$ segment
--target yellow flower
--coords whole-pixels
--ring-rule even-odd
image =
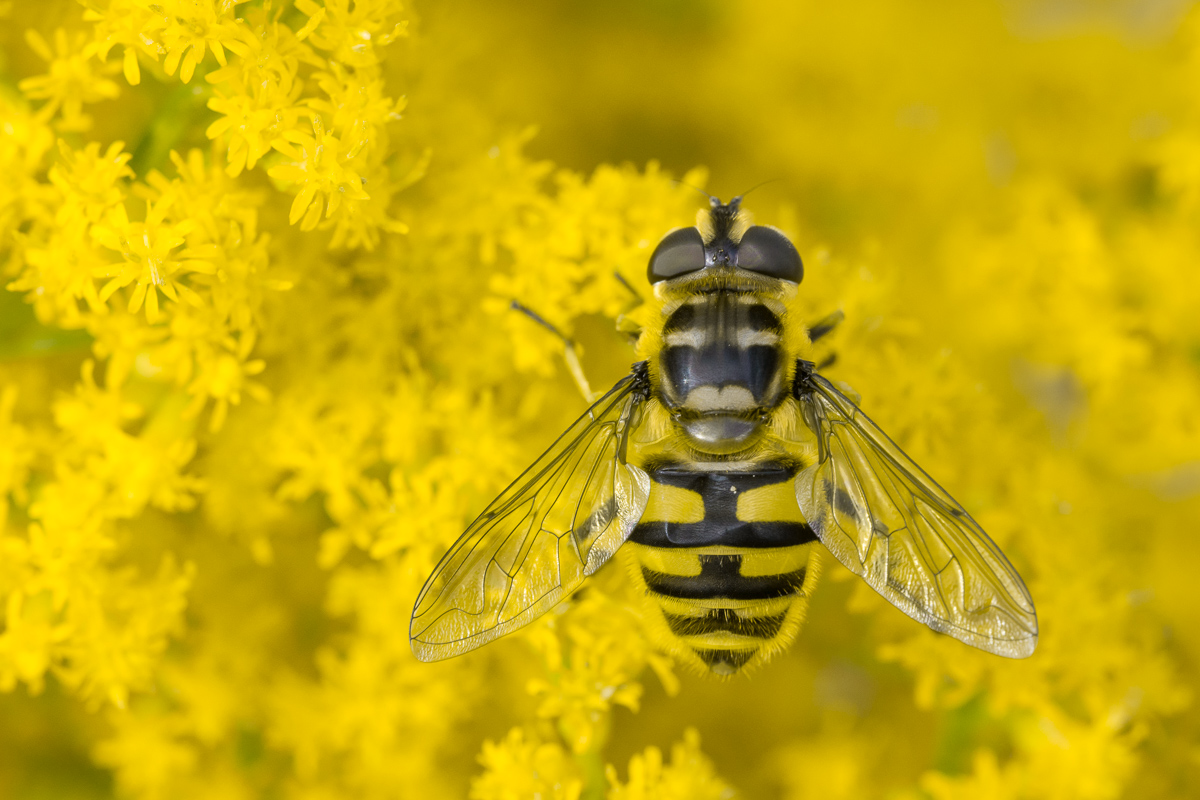
[[[554,721],[563,740],[574,754],[599,753],[607,741],[612,708],[620,706],[637,712],[644,688],[638,678],[647,666],[651,666],[670,695],[677,691],[678,683],[670,669],[670,661],[655,652],[642,628],[642,621],[627,598],[610,596],[601,581],[596,581],[577,603],[572,615],[564,619],[553,616],[544,624],[533,629],[527,636],[541,652],[546,663],[546,677],[529,680],[526,691],[540,699],[538,715]],[[618,576],[611,573],[605,578],[610,581]]]
[[[473,800],[524,800],[528,798],[541,798],[545,800],[579,800],[583,789],[583,781],[578,768],[562,747],[552,742],[544,743],[528,735],[522,728],[513,728],[501,742],[485,741],[479,759],[485,770],[483,775],[473,779],[469,796]]]
[[[27,488],[30,466],[35,454],[32,436],[26,428],[13,420],[13,412],[17,400],[18,388],[14,384],[0,388],[0,440],[6,444],[0,450],[0,498],[5,499],[0,505],[0,537],[3,536],[8,513],[8,497],[21,506],[26,504],[28,499]]]
[[[325,131],[319,115],[312,118],[313,136],[295,131],[285,131],[281,141],[275,142],[274,147],[293,161],[272,167],[268,173],[273,179],[300,187],[289,213],[289,223],[296,224],[299,220],[301,230],[310,230],[316,227],[324,210],[327,219],[344,206],[351,206],[370,197],[363,189],[364,180],[355,172],[350,163],[359,153],[365,142],[354,130],[344,131],[340,137]],[[364,122],[355,127],[365,126]]]
[[[4,119],[5,135],[0,137],[0,163],[4,168],[0,175],[0,247],[10,247],[19,228],[35,222],[46,223],[54,218],[54,211],[60,199],[50,187],[40,180],[45,156],[53,148],[56,137],[51,129],[30,112],[25,102],[11,93],[0,92],[0,119]],[[20,262],[18,249],[3,272],[15,272]]]
[[[38,112],[38,119],[50,120],[61,110],[61,116],[56,126],[63,131],[87,131],[92,125],[91,117],[83,113],[83,105],[117,97],[121,93],[118,85],[104,75],[113,73],[114,68],[92,62],[91,54],[85,46],[89,36],[81,32],[70,36],[60,27],[54,34],[54,51],[41,35],[32,29],[26,32],[26,39],[32,49],[48,63],[50,69],[46,75],[23,79],[18,86],[29,98],[47,100]]]
[[[145,303],[147,320],[153,322],[159,317],[158,291],[177,303],[180,296],[192,303],[199,303],[191,289],[179,279],[190,273],[215,273],[216,267],[196,252],[187,249],[177,250],[185,244],[185,236],[196,228],[195,221],[187,220],[174,224],[166,223],[167,203],[155,205],[148,204],[145,222],[131,222],[123,205],[116,208],[107,219],[93,227],[92,234],[99,244],[122,255],[123,260],[98,269],[95,274],[99,277],[111,277],[98,294],[101,302],[105,302],[117,290],[132,283],[137,283],[128,303],[129,312],[136,312]]]
[[[208,165],[200,150],[191,150],[185,158],[174,152],[169,155],[179,177],[169,180],[155,169],[146,177],[146,185],[134,186],[134,191],[152,205],[169,207],[172,218],[190,220],[195,225],[187,235],[187,252],[215,268],[189,275],[189,285],[204,298],[203,308],[195,312],[211,318],[202,323],[212,329],[218,341],[225,336],[224,325],[243,333],[256,331],[256,319],[268,293],[288,290],[293,283],[281,276],[279,267],[272,263],[268,253],[269,237],[259,232],[259,210],[264,200],[263,193],[238,187],[216,161]]]
[[[125,180],[135,177],[128,164],[133,155],[124,151],[124,143],[120,141],[112,142],[102,154],[98,142],[89,143],[81,150],[74,150],[60,139],[59,148],[62,160],[51,168],[48,175],[50,182],[60,190],[63,202],[58,211],[60,222],[64,227],[95,223],[120,204],[124,196]]]
[[[684,733],[684,739],[672,747],[670,764],[664,763],[662,750],[650,746],[644,753],[631,757],[627,782],[623,783],[619,780],[616,769],[610,765],[607,772],[610,788],[607,795],[608,800],[727,800],[734,797],[734,790],[718,776],[711,762],[700,750],[700,736],[694,728],[688,728]]]
[[[222,427],[230,405],[239,405],[243,390],[260,402],[266,402],[270,395],[262,385],[249,379],[265,370],[265,362],[260,359],[249,359],[250,354],[254,348],[255,340],[253,333],[245,333],[237,341],[230,337],[223,341],[221,349],[203,350],[197,354],[196,375],[188,389],[201,402],[192,406],[196,410],[209,396],[216,401],[210,424],[210,430],[216,431]]]
[[[181,80],[187,84],[209,49],[222,67],[227,63],[226,48],[242,56],[249,52],[245,32],[235,17],[235,7],[247,0],[166,0],[156,3],[147,3],[136,0],[88,0],[84,19],[94,23],[93,41],[84,52],[88,55],[96,54],[104,61],[112,47],[119,44],[124,47],[123,69],[129,84],[140,84],[140,70],[136,56],[139,50],[156,61],[165,55],[164,66],[167,75],[174,75],[177,69]]]
[[[207,103],[208,107],[222,116],[204,131],[211,140],[226,135],[229,141],[227,158],[230,177],[236,177],[243,169],[252,168],[271,148],[272,142],[304,116],[302,109],[296,105],[303,86],[296,79],[297,64],[269,50],[265,50],[259,58],[242,60],[208,73],[205,79],[215,85],[215,95]]]
[[[168,75],[173,75],[178,67],[180,79],[186,84],[190,81],[196,67],[204,58],[207,46],[222,67],[227,64],[226,48],[244,57],[251,51],[242,40],[244,33],[234,17],[235,7],[246,0],[167,0],[155,8],[162,21],[157,21],[153,35],[165,51],[164,69]]]
[[[334,60],[328,64],[328,71],[316,72],[313,77],[327,98],[312,98],[308,100],[309,108],[329,119],[331,129],[347,131],[358,128],[362,140],[350,144],[360,146],[379,137],[381,128],[388,123],[399,121],[407,99],[389,96],[382,76],[371,70],[358,69],[353,72]],[[368,124],[364,127],[358,126],[361,119]]]
[[[42,594],[28,599],[20,589],[9,593],[5,610],[3,631],[0,635],[0,691],[12,691],[19,681],[25,683],[35,695],[42,691],[46,673],[52,665],[54,651],[67,641],[73,631],[69,626],[62,624],[50,604],[48,595]],[[6,555],[12,557],[11,549]]]
[[[147,34],[157,23],[158,15],[146,4],[131,0],[89,0],[82,19],[93,23],[93,40],[84,51],[86,55],[96,55],[105,62],[112,46],[123,45],[122,67],[125,78],[132,85],[139,85],[141,76],[137,55],[139,49],[157,61],[163,50],[162,46]]]
[[[133,176],[127,164],[131,156],[123,151],[123,142],[113,142],[102,155],[96,142],[77,152],[60,140],[59,145],[61,160],[49,169],[48,178],[55,192],[54,225],[45,237],[32,237],[26,241],[25,268],[22,274],[6,287],[11,291],[24,291],[35,306],[41,319],[70,327],[79,327],[83,324],[78,301],[85,300],[90,311],[97,312],[104,308],[95,284],[96,271],[104,269],[105,258],[97,250],[90,234],[90,226],[112,212],[122,202],[126,178]]]
[[[85,226],[76,226],[69,228],[56,228],[47,240],[40,242],[30,242],[24,254],[25,268],[21,276],[7,285],[9,291],[25,291],[34,304],[39,319],[69,328],[81,327],[82,322],[79,300],[85,300],[88,308],[95,311],[104,309],[95,285],[95,272],[103,268],[104,258],[97,252]]]
[[[82,3],[0,3],[5,76],[0,90],[0,646],[0,793],[17,797],[72,777],[66,792],[161,798],[612,797],[746,797],[1067,798],[1174,800],[1196,784],[1195,613],[1200,317],[1191,278],[1200,259],[1200,16],[1129,15],[1126,3],[1082,3],[1048,16],[1037,2],[950,4],[921,16],[901,0],[873,2],[868,15],[830,3],[514,4],[385,0],[86,0]],[[445,664],[416,662],[405,629],[423,579],[472,518],[585,409],[563,366],[562,341],[510,307],[518,299],[582,344],[584,371],[597,389],[627,373],[633,354],[612,323],[649,322],[646,261],[664,232],[693,222],[705,188],[726,197],[774,175],[785,179],[750,193],[745,207],[795,240],[807,272],[788,314],[804,324],[841,309],[846,321],[815,349],[831,376],[860,390],[865,410],[970,510],[1028,580],[1044,626],[1036,655],[1020,663],[987,657],[913,623],[835,565],[797,644],[751,678],[714,685],[674,674],[620,568],[607,568],[527,631]],[[689,729],[672,753],[651,745]],[[116,50],[131,88],[113,84]]]
[[[113,731],[112,737],[96,746],[93,755],[97,762],[116,771],[118,784],[123,792],[144,797],[163,797],[169,795],[174,782],[195,768],[199,759],[197,748],[187,739],[176,720],[170,719],[151,723],[127,713],[110,716]]]
[[[314,45],[329,52],[334,60],[353,67],[362,67],[377,63],[379,56],[377,48],[386,46],[398,37],[407,36],[407,22],[395,19],[404,9],[404,3],[399,0],[326,0],[324,7],[318,6],[314,0],[296,0],[296,8],[309,16],[310,20],[305,29]]]

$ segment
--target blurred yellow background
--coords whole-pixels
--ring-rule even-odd
[[[1200,549],[1200,20],[1188,3],[1135,0],[983,2],[489,2],[48,0],[0,7],[0,457],[0,798],[579,798],[1183,798],[1200,794],[1200,721],[1193,698],[1200,633],[1193,597]],[[798,642],[755,675],[723,683],[675,670],[646,637],[620,571],[606,569],[582,598],[509,639],[448,663],[419,665],[408,652],[407,623],[418,587],[467,522],[584,409],[552,336],[506,306],[515,297],[580,339],[592,385],[611,385],[633,358],[612,324],[628,298],[613,271],[644,292],[646,259],[659,237],[708,202],[688,185],[728,198],[766,181],[745,200],[757,221],[787,230],[806,261],[803,303],[811,321],[842,308],[831,376],[855,386],[868,413],[977,517],[1025,577],[1039,609],[1041,641],[1031,660],[1009,663],[922,629],[830,563]]]

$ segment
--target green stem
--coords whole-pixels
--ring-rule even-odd
[[[19,358],[36,357],[71,351],[86,351],[94,339],[84,330],[59,328],[44,325],[37,320],[32,306],[25,302],[22,295],[0,289],[0,361]],[[0,276],[0,288],[5,280],[4,276]]]
[[[599,750],[591,750],[585,753],[575,755],[576,761],[580,767],[584,780],[584,787],[580,800],[602,800],[605,796],[607,785],[604,760]]]
[[[150,121],[134,149],[130,165],[136,175],[141,177],[150,170],[165,165],[171,150],[176,148],[186,134],[194,132],[198,118],[207,113],[207,101],[211,93],[204,80],[204,72],[198,68],[190,83],[178,85],[166,91],[155,103],[158,112]]]
[[[603,800],[607,787],[607,778],[603,753],[609,731],[611,716],[610,712],[605,712],[604,719],[596,721],[594,737],[590,748],[585,752],[576,754],[575,759],[580,768],[584,781],[584,788],[580,800]],[[560,736],[569,744],[574,740],[562,728],[560,720]]]

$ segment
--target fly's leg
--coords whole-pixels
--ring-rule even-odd
[[[844,319],[844,314],[840,309],[825,316],[810,326],[808,331],[810,341],[814,343],[823,338],[835,329]],[[816,365],[818,370],[827,368],[836,362],[837,358],[836,352],[831,352]]]
[[[840,309],[827,315],[816,322],[809,327],[809,340],[814,343],[828,334],[840,324],[844,319],[844,314]]]
[[[569,372],[587,403],[591,404],[598,398],[597,394],[592,392],[590,385],[582,368],[579,358],[579,349],[577,343],[565,335],[554,326],[535,312],[517,301],[513,300],[510,307],[514,310],[519,311],[547,329],[563,342],[564,348],[564,358]]]
[[[613,276],[631,295],[632,304],[626,308],[625,314],[644,303],[644,299],[640,293],[618,272],[614,271]]]
[[[614,271],[613,276],[631,295],[631,302],[617,318],[616,325],[618,332],[626,336],[632,346],[636,346],[641,330],[640,326],[628,316],[634,310],[643,304],[645,300],[639,292],[618,272]]]

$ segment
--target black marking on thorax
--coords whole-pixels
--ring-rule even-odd
[[[779,316],[764,304],[738,292],[716,291],[691,300],[674,310],[664,324],[661,362],[665,398],[669,407],[675,408],[683,405],[690,392],[702,386],[724,387],[741,386],[748,390],[761,407],[772,407],[778,400],[777,374],[783,362],[780,341],[784,327]]]
[[[780,465],[765,465],[753,471],[739,472],[694,472],[676,466],[658,467],[649,473],[655,482],[688,490],[700,494],[704,505],[704,519],[699,522],[684,523],[667,521],[640,522],[635,528],[629,540],[640,544],[656,547],[697,547],[718,545],[752,548],[772,548],[792,546],[815,541],[816,535],[808,524],[791,521],[744,521],[737,518],[737,499],[744,491],[792,480],[796,470]]]

